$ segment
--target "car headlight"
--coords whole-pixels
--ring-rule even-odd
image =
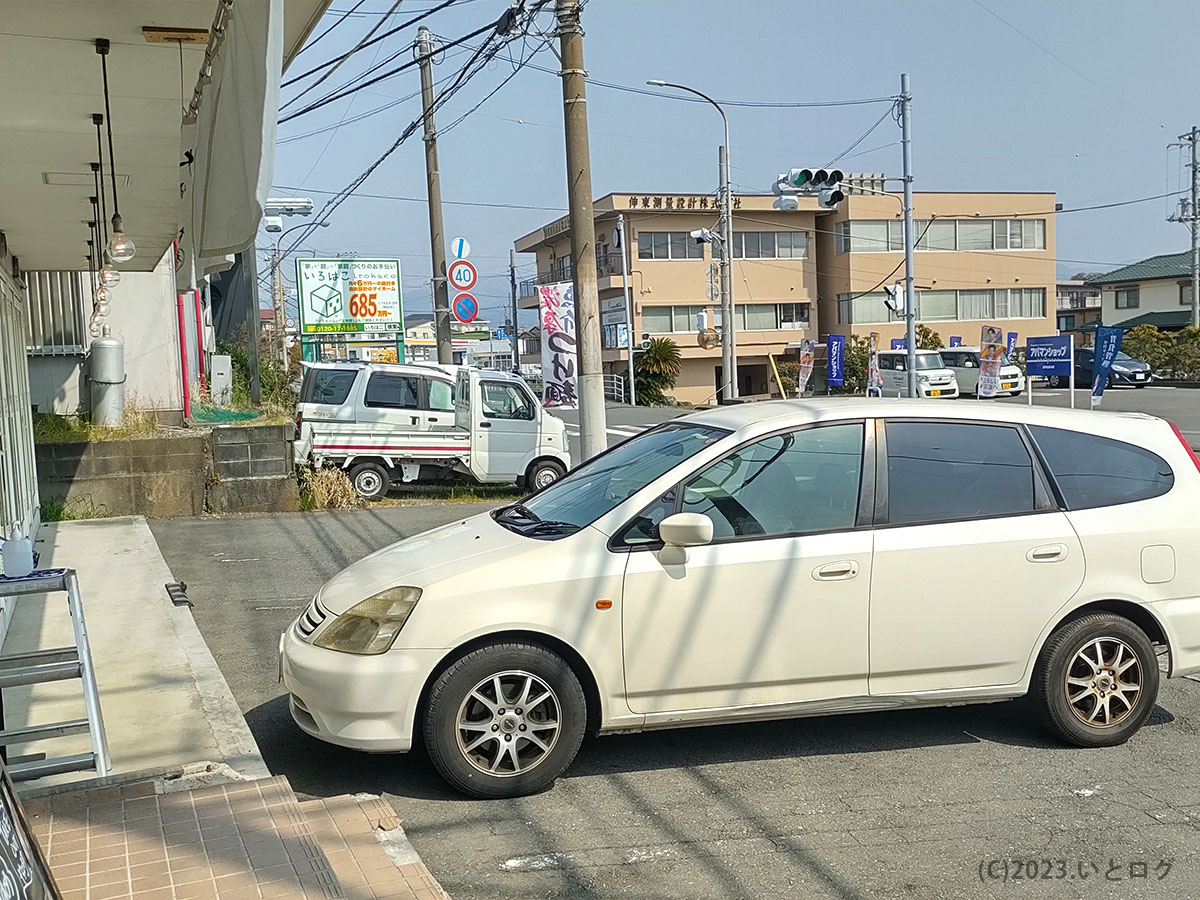
[[[930,378],[926,375],[918,374],[917,379],[919,383],[928,383]]]
[[[1118,365],[1113,365],[1111,369],[1115,372],[1125,373],[1129,371],[1126,366]]]
[[[361,655],[375,655],[384,653],[391,647],[422,593],[421,588],[401,586],[388,589],[362,601],[335,619],[313,644],[321,648]]]

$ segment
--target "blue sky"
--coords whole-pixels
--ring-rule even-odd
[[[911,73],[913,96],[913,156],[916,190],[1052,190],[1067,209],[1148,197],[1187,187],[1179,153],[1165,147],[1200,120],[1194,57],[1185,38],[1200,29],[1200,3],[1184,0],[1127,3],[1104,0],[841,0],[589,0],[584,13],[586,67],[593,80],[640,87],[651,77],[689,84],[722,100],[803,102],[882,97],[898,93],[900,71]],[[502,323],[508,299],[508,253],[514,239],[565,213],[566,192],[560,79],[528,66],[438,142],[447,238],[463,234],[472,242],[483,316]],[[705,192],[716,188],[721,119],[711,107],[590,84],[588,96],[594,196],[616,191]],[[377,159],[421,110],[416,97],[367,118],[329,127],[418,91],[418,73],[413,68],[279,127],[274,193],[310,196],[320,205]],[[423,148],[418,132],[383,163],[357,193],[416,198],[421,202],[350,197],[303,246],[323,254],[354,251],[364,256],[400,256],[407,313],[431,310],[430,265]],[[884,113],[883,104],[801,109],[729,108],[735,189],[766,191],[777,172],[795,166],[824,164],[844,151]],[[1175,198],[1057,217],[1059,275],[1104,270],[1151,255],[1187,249],[1188,230],[1164,220]],[[332,32],[299,56],[285,80],[351,48],[392,4],[368,0]],[[848,171],[900,174],[899,128],[888,118],[838,165]],[[424,22],[447,41],[494,21],[508,5],[504,0],[462,0]],[[291,112],[395,51],[405,50],[390,67],[410,59],[416,25],[352,56],[326,83],[287,109]],[[514,71],[508,58],[496,59],[438,114],[441,129],[474,106]],[[405,0],[389,20],[393,26],[435,5],[433,0]],[[468,57],[450,50],[434,77],[447,80]],[[335,0],[319,34],[355,1]],[[545,48],[531,62],[556,72],[558,60]],[[533,274],[530,256],[518,257],[518,279]],[[551,31],[552,15],[544,12],[538,24]],[[285,103],[304,83],[283,89]],[[540,208],[495,208],[476,203]],[[259,247],[275,243],[260,233]]]

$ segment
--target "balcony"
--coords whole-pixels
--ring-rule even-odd
[[[521,302],[534,300],[537,286],[572,280],[573,270],[568,258],[556,259],[554,267],[551,271],[539,273],[536,277],[523,280],[518,284],[518,297]],[[619,251],[597,254],[597,277],[601,279],[622,275],[624,271],[623,256]],[[611,285],[599,284],[601,290],[611,287]]]

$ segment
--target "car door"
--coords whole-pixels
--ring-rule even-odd
[[[361,407],[358,413],[359,424],[409,431],[426,429],[426,413],[421,409],[419,376],[385,371],[371,371],[364,388]]]
[[[489,480],[501,481],[514,479],[523,474],[531,453],[537,447],[539,429],[533,397],[523,386],[513,381],[485,377],[478,379],[479,398],[477,430],[473,439],[472,451],[477,470]]]
[[[876,523],[870,609],[870,691],[872,695],[1009,685],[1020,681],[1045,623],[1079,590],[1085,572],[1082,546],[1065,513],[1058,509],[1024,432],[1016,426],[993,423],[890,419],[877,425]]]
[[[973,393],[977,392],[979,380],[978,357],[975,353],[960,350],[955,352],[957,364],[954,368],[954,373],[959,386],[960,392]],[[945,359],[946,351],[942,351],[943,358]]]
[[[897,370],[899,356],[891,354],[880,354],[879,361],[883,390],[885,395],[892,395],[899,390],[903,390],[906,386],[903,370]]]
[[[772,435],[746,444],[669,491],[614,538],[614,547],[629,549],[622,604],[626,691],[631,710],[646,714],[823,700],[866,694],[868,664],[867,635],[872,552],[870,528],[860,512],[862,484],[874,484],[869,472],[864,483],[864,422],[854,421],[811,427]],[[657,541],[656,523],[673,511],[700,512],[714,521],[712,543],[686,549],[686,561]]]
[[[1094,351],[1090,349],[1078,348],[1075,351],[1075,375],[1077,386],[1090,388],[1093,375],[1093,363]]]
[[[431,430],[453,428],[455,424],[455,405],[453,383],[448,379],[425,376],[422,380],[422,404],[426,425]]]

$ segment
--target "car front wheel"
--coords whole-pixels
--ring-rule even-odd
[[[1066,379],[1063,379],[1061,376],[1053,375],[1048,378],[1049,387],[1054,388],[1058,388],[1066,384]]]
[[[558,462],[554,460],[539,460],[531,465],[526,475],[525,484],[526,488],[534,491],[539,490],[560,479],[565,473],[565,468]]]
[[[469,795],[482,798],[516,797],[544,790],[568,767],[578,751],[586,726],[586,700],[577,676],[562,658],[544,647],[525,643],[499,643],[472,651],[448,666],[431,687],[424,720],[424,738],[432,762],[448,784]]]
[[[1155,706],[1159,683],[1158,661],[1152,644],[1144,632],[1128,619],[1110,614],[1091,614],[1066,623],[1051,636],[1040,655],[1031,686],[1036,713],[1043,727],[1064,740],[1081,747],[1113,746],[1125,742],[1138,730]]]

